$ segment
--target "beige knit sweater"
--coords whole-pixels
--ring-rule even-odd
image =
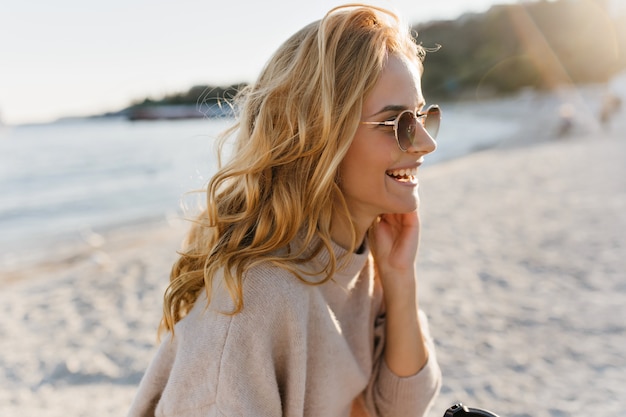
[[[306,285],[285,270],[268,265],[250,270],[244,280],[244,309],[237,315],[226,315],[219,312],[232,310],[232,301],[221,285],[214,286],[212,302],[207,309],[205,296],[201,296],[190,313],[175,326],[175,338],[168,337],[164,340],[142,379],[128,416],[246,417],[251,416],[319,417],[385,416],[394,417],[415,417],[425,415],[440,387],[441,376],[424,314],[420,312],[421,323],[429,344],[429,361],[417,375],[403,378],[391,373],[383,358],[385,324],[381,289],[374,279],[372,259],[367,249],[364,254],[352,255],[347,266],[334,276],[334,280],[318,286]],[[328,261],[328,252],[323,252],[314,261],[323,263]],[[334,246],[337,256],[346,253],[342,248]]]

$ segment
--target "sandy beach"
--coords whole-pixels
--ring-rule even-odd
[[[444,377],[444,386],[433,416],[455,401],[489,409],[503,416],[612,416],[626,411],[622,398],[626,384],[626,184],[626,137],[608,139],[596,136],[542,144],[520,149],[484,152],[434,168],[426,174],[421,192],[425,225],[421,251],[422,305],[429,313]]]
[[[524,416],[549,417],[576,416],[614,417],[626,411],[623,400],[626,378],[626,131],[622,120],[607,133],[598,129],[559,139],[527,140],[522,134],[514,145],[490,149],[428,167],[420,173],[423,231],[418,268],[420,276],[420,303],[430,318],[444,379],[443,390],[429,416],[442,416],[446,408],[459,400],[471,407],[487,408],[503,417]],[[92,235],[84,246],[66,251],[60,249],[43,262],[0,270],[0,416],[87,416],[100,417],[125,415],[143,373],[156,348],[156,329],[161,314],[162,296],[177,249],[186,227],[181,221],[119,229],[107,236]]]

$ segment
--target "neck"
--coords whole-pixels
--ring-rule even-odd
[[[334,215],[331,230],[331,238],[336,244],[347,250],[352,249],[357,252],[362,245],[369,227],[369,224],[361,224],[353,219],[352,221],[344,216]],[[353,229],[355,233],[353,234]]]

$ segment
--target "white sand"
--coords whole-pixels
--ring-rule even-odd
[[[422,191],[424,230],[421,253],[422,304],[431,317],[431,325],[439,347],[439,358],[446,382],[436,409],[442,410],[455,401],[491,409],[503,416],[614,416],[625,412],[626,373],[626,140],[586,137],[573,142],[552,143],[511,151],[490,151],[434,168],[424,175]]]
[[[420,176],[424,230],[419,264],[422,306],[429,314],[444,375],[444,388],[430,416],[441,416],[448,406],[459,400],[473,407],[485,407],[503,416],[580,416],[613,417],[626,410],[624,399],[626,381],[626,136],[618,134],[596,134],[517,148],[489,150],[425,169]],[[124,416],[138,383],[156,348],[155,333],[170,267],[185,226],[157,225],[115,232],[96,248],[86,247],[58,259],[14,271],[0,271],[0,416]]]

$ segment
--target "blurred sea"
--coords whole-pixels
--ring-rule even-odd
[[[80,241],[88,236],[122,226],[142,222],[160,221],[182,215],[181,202],[186,192],[203,187],[216,169],[215,136],[232,122],[228,119],[197,119],[193,120],[132,122],[121,119],[80,119],[49,124],[0,127],[0,266],[13,262],[25,252],[41,252],[60,244]],[[458,157],[474,150],[493,146],[514,134],[518,126],[514,120],[480,117],[456,107],[444,108],[442,125],[438,139],[439,149],[427,158],[427,165]]]

